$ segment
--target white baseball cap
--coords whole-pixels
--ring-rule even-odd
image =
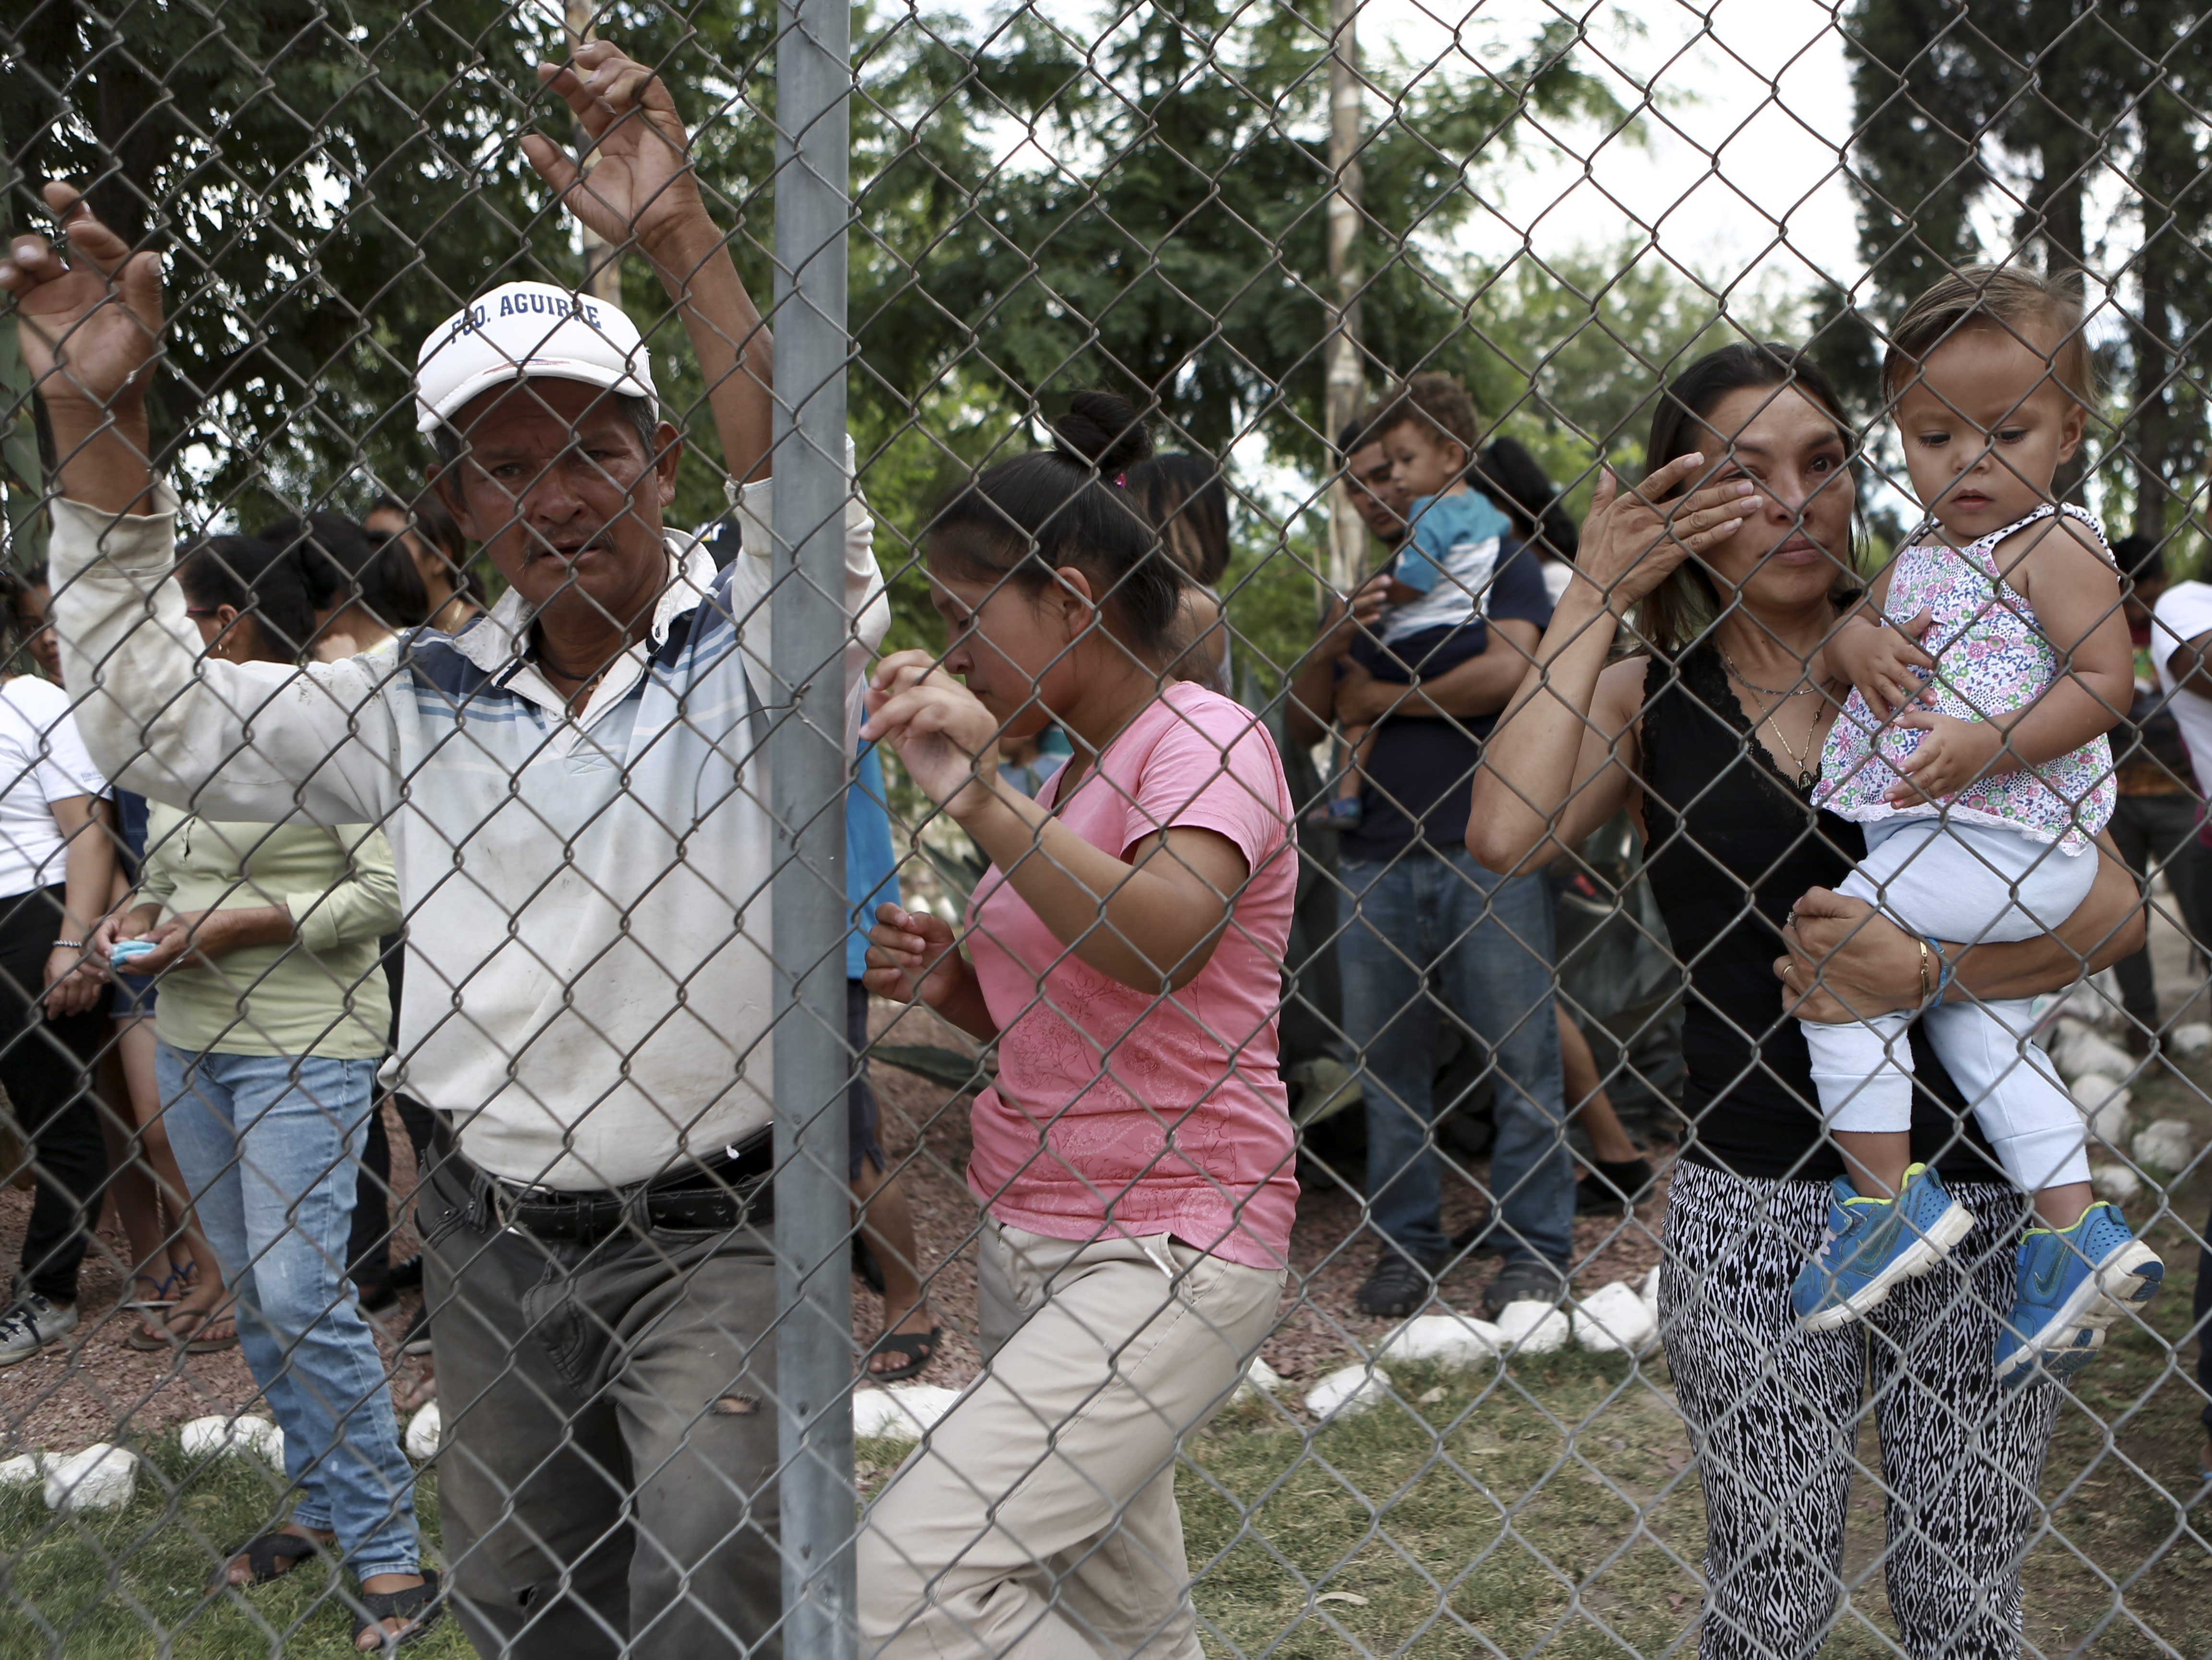
[[[505,284],[473,301],[431,331],[418,351],[416,386],[419,431],[429,434],[485,389],[529,376],[574,380],[658,403],[647,354],[635,325],[619,307],[593,297],[544,283],[520,282]]]

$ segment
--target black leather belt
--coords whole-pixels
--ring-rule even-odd
[[[690,1161],[689,1169],[650,1183],[612,1189],[561,1190],[518,1185],[492,1176],[471,1164],[447,1136],[441,1136],[444,1162],[467,1188],[483,1222],[491,1226],[516,1228],[550,1243],[595,1245],[628,1227],[635,1231],[726,1231],[743,1225],[761,1226],[774,1220],[772,1128],[762,1128],[730,1152]]]

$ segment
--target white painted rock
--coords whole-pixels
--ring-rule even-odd
[[[1498,1327],[1482,1320],[1455,1314],[1420,1316],[1405,1322],[1386,1338],[1377,1353],[1378,1358],[1405,1361],[1433,1360],[1453,1365],[1468,1366],[1494,1362],[1503,1353],[1506,1341]]]
[[[2191,1125],[2182,1120],[2172,1119],[2153,1122],[2134,1138],[2131,1152],[2136,1164],[2167,1171],[2179,1171],[2188,1165],[2193,1149]]]
[[[2135,1171],[2124,1165],[2107,1164],[2094,1168],[2092,1174],[2092,1185],[2096,1196],[2123,1207],[2130,1202],[2141,1193],[2142,1181]]]
[[[1607,1285],[1583,1300],[1571,1316],[1572,1333],[1579,1346],[1589,1352],[1641,1353],[1650,1347],[1656,1335],[1656,1323],[1648,1306],[1632,1285],[1624,1281]]]
[[[2212,1050],[2212,1024],[2191,1022],[2173,1028],[2164,1038],[2164,1049],[2182,1058],[2197,1058]]]
[[[418,1462],[431,1462],[438,1452],[442,1433],[442,1413],[439,1403],[433,1400],[419,1409],[409,1421],[403,1436],[403,1448],[410,1458]]]
[[[940,1420],[959,1397],[957,1390],[927,1384],[902,1384],[858,1390],[853,1395],[855,1436],[915,1441]]]
[[[2103,1027],[2115,1024],[2123,1015],[2116,976],[2108,970],[2075,984],[2061,998],[2059,1005],[2063,1018],[2092,1026]]]
[[[18,1456],[0,1462],[0,1488],[34,1486],[42,1483],[46,1460],[42,1454],[31,1453]]]
[[[134,1493],[137,1458],[125,1448],[104,1443],[93,1444],[74,1456],[48,1462],[45,1474],[43,1494],[46,1507],[66,1514],[96,1509],[119,1509],[128,1505]]]
[[[251,1452],[276,1469],[283,1467],[283,1438],[282,1430],[270,1420],[255,1416],[231,1419],[216,1414],[190,1420],[180,1432],[180,1444],[186,1456],[198,1459],[230,1453]]]
[[[1238,1400],[1262,1395],[1272,1395],[1284,1387],[1284,1380],[1261,1358],[1255,1356],[1232,1393],[1231,1400]]]
[[[1326,1422],[1340,1415],[1347,1415],[1364,1411],[1385,1397],[1391,1382],[1388,1373],[1379,1366],[1355,1363],[1325,1376],[1304,1397],[1304,1405],[1316,1417]]]
[[[2071,1089],[2074,1098],[2086,1116],[2089,1134],[2117,1150],[2125,1146],[2132,1122],[2130,1113],[2132,1099],[2130,1091],[2116,1079],[2103,1074],[2088,1074],[2075,1081]]]
[[[1655,1265],[1644,1278],[1639,1293],[1656,1320],[1659,1311],[1660,1286],[1662,1270],[1660,1266]]]
[[[2136,1064],[2125,1050],[2088,1027],[2072,1021],[2062,1022],[2062,1033],[2051,1049],[2052,1061],[2063,1078],[2073,1082],[2094,1075],[2104,1075],[2118,1080],[2130,1076]]]
[[[1528,1300],[1509,1304],[1500,1313],[1496,1324],[1507,1343],[1509,1352],[1526,1354],[1553,1353],[1566,1345],[1573,1333],[1569,1316],[1550,1302]]]

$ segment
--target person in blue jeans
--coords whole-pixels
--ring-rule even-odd
[[[1376,676],[1358,660],[1336,666],[1388,601],[1385,575],[1372,579],[1333,614],[1294,689],[1285,720],[1293,743],[1313,744],[1337,724],[1375,723],[1359,824],[1340,839],[1340,870],[1350,919],[1339,940],[1346,1040],[1357,1052],[1366,1108],[1368,1225],[1381,1237],[1376,1262],[1357,1299],[1364,1313],[1408,1315],[1426,1303],[1455,1247],[1440,1224],[1442,1164],[1433,1126],[1449,1102],[1433,1098],[1435,1063],[1449,1022],[1489,1052],[1498,1129],[1488,1183],[1496,1205],[1483,1242],[1506,1259],[1482,1298],[1486,1316],[1516,1300],[1557,1298],[1571,1258],[1575,1171],[1565,1137],[1562,1068],[1553,993],[1553,905],[1541,875],[1500,878],[1476,864],[1464,848],[1471,779],[1488,731],[1511,696],[1551,614],[1539,558],[1508,537],[1470,629],[1487,628],[1483,651],[1458,660],[1413,687]],[[1401,488],[1402,514],[1418,492]]]
[[[227,1548],[213,1588],[236,1590],[277,1578],[334,1544],[358,1580],[356,1641],[364,1648],[417,1634],[440,1614],[438,1575],[423,1567],[412,1501],[414,1474],[400,1446],[385,1365],[345,1276],[358,1177],[391,1018],[379,940],[401,920],[392,849],[370,826],[217,822],[155,804],[134,900],[94,935],[103,959],[122,941],[145,942],[133,970],[161,976],[154,1022],[162,1119],[201,1225],[233,1292],[240,1344],[284,1438],[286,1473],[296,1496],[288,1521]],[[292,564],[251,538],[218,538],[186,556],[178,577],[210,656],[236,662],[289,662],[312,629],[312,613]]]
[[[864,1364],[874,1382],[888,1384],[921,1375],[934,1358],[942,1339],[921,1282],[920,1253],[910,1209],[898,1172],[888,1167],[878,1138],[878,1105],[867,1072],[869,994],[863,982],[868,933],[878,903],[899,903],[900,893],[880,751],[869,744],[859,752],[855,780],[846,797],[847,895],[851,920],[846,942],[848,1040],[857,1061],[848,1088],[848,1182],[859,1213],[865,1253],[855,1251],[856,1262],[883,1299],[884,1327]]]

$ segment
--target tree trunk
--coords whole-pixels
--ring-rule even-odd
[[[1328,78],[1331,120],[1328,156],[1334,185],[1326,211],[1329,325],[1323,349],[1325,441],[1333,447],[1365,401],[1358,295],[1363,278],[1356,248],[1361,210],[1362,177],[1358,155],[1362,139],[1362,114],[1356,33],[1357,0],[1330,0],[1331,45]],[[1349,593],[1364,563],[1365,529],[1352,504],[1347,483],[1340,471],[1329,492],[1330,526],[1327,580],[1335,592]]]
[[[2142,303],[2132,333],[2134,413],[2124,435],[2130,447],[2136,487],[2136,532],[2160,539],[2172,524],[2174,502],[2186,500],[2192,489],[2196,443],[2177,406],[2172,382],[2179,369],[2174,312],[2182,306],[2192,262],[2201,258],[2190,232],[2199,213],[2187,198],[2199,167],[2188,110],[2168,89],[2160,86],[2147,93],[2137,108],[2142,145],[2137,202],[2143,245],[2136,269]]]

